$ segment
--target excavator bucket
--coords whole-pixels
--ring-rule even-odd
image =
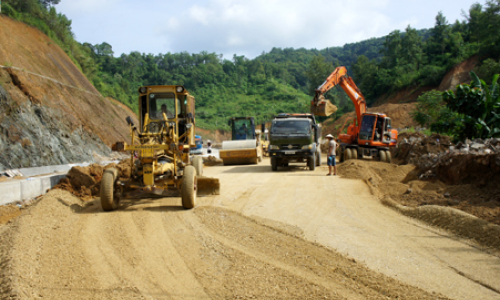
[[[218,178],[207,177],[203,176],[197,176],[197,195],[199,196],[214,195],[219,195],[220,193],[220,183]]]
[[[331,115],[336,112],[338,108],[334,105],[328,100],[321,96],[318,102],[316,103],[315,104],[313,100],[311,103],[311,108],[310,106],[311,113],[317,116],[324,116],[326,117]]]

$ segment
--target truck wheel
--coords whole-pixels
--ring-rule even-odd
[[[101,205],[104,211],[111,211],[116,209],[119,201],[119,199],[115,199],[114,194],[114,184],[115,180],[118,176],[118,170],[114,168],[106,169],[101,180],[100,197],[101,201]]]
[[[385,162],[386,160],[386,154],[384,150],[380,150],[379,153],[379,159],[381,162]]]
[[[315,169],[316,162],[315,155],[312,156],[307,158],[307,162],[308,164],[309,170],[314,171]]]
[[[193,167],[194,167],[196,171],[196,175],[198,176],[202,176],[203,174],[203,161],[202,157],[198,156],[194,156],[196,157],[193,157]]]
[[[316,162],[316,166],[321,166],[321,153],[319,152],[317,152]]]
[[[277,171],[277,159],[274,157],[272,157],[271,160],[272,171]]]
[[[197,186],[196,171],[193,166],[186,166],[184,170],[184,174],[183,176],[181,190],[182,204],[185,209],[190,209],[195,207]]]
[[[351,149],[352,159],[356,159],[358,158],[358,154],[357,149],[353,148]]]
[[[391,163],[392,161],[391,153],[388,149],[386,152],[386,161],[387,163]]]

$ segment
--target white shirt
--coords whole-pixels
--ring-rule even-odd
[[[332,139],[331,139],[328,144],[329,146],[328,154],[329,156],[331,155],[335,155],[336,145],[337,143]]]

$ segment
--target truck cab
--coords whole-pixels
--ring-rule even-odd
[[[321,165],[320,140],[320,127],[316,122],[313,114],[279,114],[272,120],[269,136],[270,140],[268,150],[271,161],[272,170],[276,171],[279,166],[288,166],[290,162],[306,162],[310,170],[314,170],[316,166]]]

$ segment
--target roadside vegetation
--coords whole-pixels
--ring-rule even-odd
[[[406,88],[437,87],[445,74],[456,64],[476,55],[479,65],[476,72],[479,79],[488,82],[499,72],[500,44],[500,0],[487,0],[484,5],[476,3],[463,13],[464,20],[450,24],[444,15],[438,12],[434,28],[418,30],[408,26],[404,32],[396,30],[384,37],[371,39],[338,47],[331,47],[319,50],[315,49],[274,48],[253,59],[235,55],[231,59],[215,53],[202,52],[197,54],[186,53],[147,54],[134,51],[128,54],[116,54],[109,43],[94,44],[76,42],[71,27],[71,21],[64,15],[57,12],[55,7],[61,0],[2,0],[2,13],[36,27],[53,39],[72,59],[103,96],[113,97],[137,111],[136,91],[141,85],[182,84],[197,98],[197,125],[206,129],[227,129],[227,118],[234,116],[254,115],[259,123],[266,121],[279,112],[306,112],[315,89],[338,65],[345,65],[368,101],[368,105],[373,104],[378,97]],[[434,92],[422,96],[414,116],[419,123],[433,130],[460,136],[450,128],[458,124],[464,124],[457,110],[450,110],[452,106]],[[333,89],[326,95],[339,109],[334,118],[338,118],[346,112],[353,110],[352,103],[341,89]],[[496,134],[495,127],[483,119],[481,134]],[[454,99],[450,94],[449,101]]]

